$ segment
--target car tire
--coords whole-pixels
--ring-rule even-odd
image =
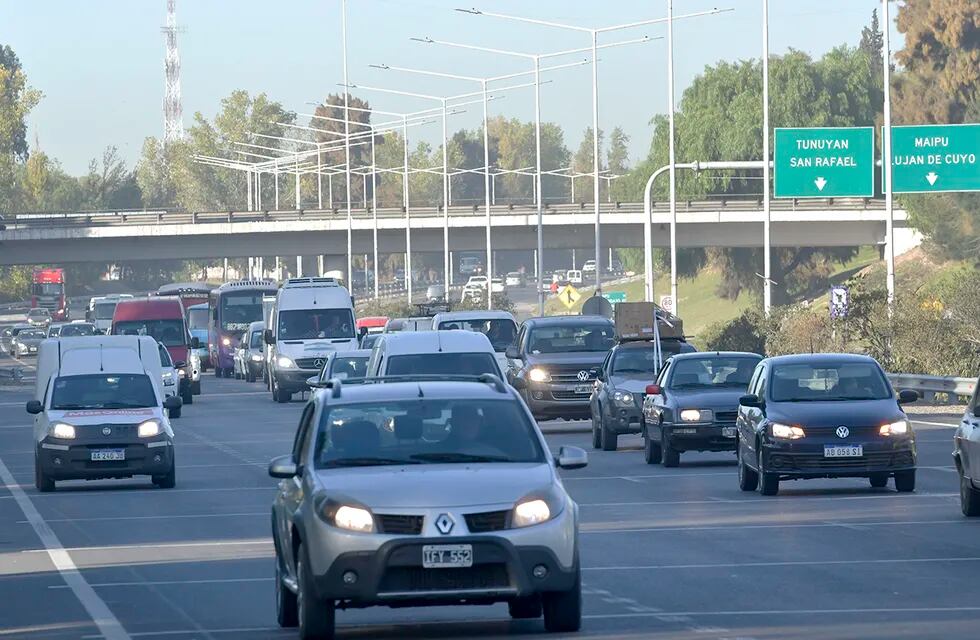
[[[275,581],[276,615],[279,626],[285,628],[294,628],[298,626],[298,606],[297,595],[291,591],[284,585],[280,560],[276,556],[275,563]]]
[[[290,402],[292,398],[292,394],[286,392],[282,390],[280,386],[276,383],[273,377],[273,390],[272,392],[274,401],[280,403],[286,403]]]
[[[56,487],[55,481],[45,474],[37,460],[35,460],[35,485],[37,490],[43,493],[47,493],[55,491]]]
[[[763,496],[774,496],[778,494],[779,488],[779,478],[778,474],[766,472],[763,465],[763,458],[761,450],[759,453],[758,465],[760,484],[760,491]]]
[[[176,485],[176,477],[175,462],[172,462],[169,472],[167,474],[159,476],[153,476],[152,479],[153,484],[162,489],[173,489]]]
[[[662,450],[660,445],[653,442],[648,433],[644,435],[644,458],[647,464],[659,464],[662,459]]]
[[[201,385],[201,381],[199,380],[191,383],[191,391],[192,395],[200,395],[202,391]]]
[[[888,475],[879,473],[880,474],[874,474],[869,477],[869,482],[872,488],[882,488],[887,486],[888,480]]]
[[[961,509],[964,516],[969,517],[975,517],[980,516],[980,490],[973,487],[970,478],[960,475],[960,493]]]
[[[679,466],[680,452],[673,447],[661,427],[661,437],[662,463],[664,467],[675,467]]]
[[[574,585],[568,591],[547,592],[542,595],[542,605],[545,629],[549,632],[577,632],[581,627],[581,611],[582,607],[581,588],[581,569],[576,565]]]
[[[618,434],[605,426],[605,422],[602,416],[600,407],[599,425],[601,450],[606,451],[616,451],[618,447]]]
[[[508,602],[509,616],[514,619],[535,619],[541,617],[543,610],[541,600],[538,596],[530,596],[532,597],[520,598]]]
[[[252,372],[250,368],[249,370],[247,370],[245,378],[246,382],[250,383],[254,383],[256,379],[255,375]]]
[[[738,464],[738,474],[739,486],[742,491],[749,492],[753,492],[758,488],[759,477],[757,471],[749,467],[745,462],[742,456],[740,440],[737,444],[736,452]]]
[[[335,605],[333,601],[319,599],[314,589],[313,580],[302,543],[297,550],[297,571],[298,579],[297,614],[300,640],[332,640],[335,635]]]
[[[214,377],[219,378],[223,377],[223,370],[219,367],[215,367],[214,372]]]
[[[182,407],[178,407],[180,408],[168,410],[168,418],[172,419],[176,419],[181,417]]]
[[[895,486],[897,491],[903,493],[914,492],[916,481],[916,473],[915,469],[895,472]]]
[[[592,432],[592,447],[597,450],[601,448],[602,444],[601,435],[600,429],[594,416],[593,416],[591,421],[592,425],[591,434]]]

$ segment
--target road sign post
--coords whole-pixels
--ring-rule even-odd
[[[892,126],[892,185],[894,193],[924,193],[980,191],[980,124]]]
[[[775,128],[774,133],[774,166],[773,181],[774,197],[781,198],[858,197],[874,197],[874,127],[852,127],[848,128]]]

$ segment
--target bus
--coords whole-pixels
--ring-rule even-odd
[[[175,296],[180,298],[182,305],[186,311],[191,306],[199,304],[207,304],[212,287],[206,283],[184,282],[186,283],[173,283],[162,285],[155,294],[158,296]]]
[[[43,308],[48,310],[53,321],[63,321],[69,319],[65,291],[65,283],[64,270],[60,268],[40,268],[33,271],[31,294],[31,308]]]
[[[210,292],[209,301],[209,322],[208,345],[210,361],[215,370],[216,377],[232,377],[234,373],[234,353],[242,336],[252,322],[263,321],[263,304],[265,296],[274,296],[278,290],[277,284],[268,280],[240,280],[223,284]]]

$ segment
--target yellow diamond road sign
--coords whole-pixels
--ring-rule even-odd
[[[557,294],[560,301],[569,309],[581,298],[581,293],[570,284],[562,288]]]

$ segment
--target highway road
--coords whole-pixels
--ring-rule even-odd
[[[864,479],[785,483],[777,498],[739,492],[731,454],[685,454],[678,469],[644,465],[637,439],[621,438],[628,450],[592,453],[588,468],[564,473],[566,483],[581,509],[581,549],[584,572],[584,627],[575,637],[619,639],[660,638],[975,638],[980,618],[980,522],[961,517],[950,458],[953,417],[918,415],[920,475],[916,494],[870,488]],[[0,387],[0,638],[135,638],[252,640],[296,637],[275,627],[269,511],[276,484],[265,474],[268,459],[288,451],[302,402],[276,406],[258,384],[208,377],[201,395],[176,423],[177,489],[155,490],[147,480],[60,483],[56,494],[39,494],[33,487],[33,452],[29,418],[23,409],[29,387]],[[490,607],[347,611],[338,613],[339,637],[353,639],[438,638],[443,639],[508,638],[543,634],[541,621],[510,622],[504,605]],[[588,445],[586,433],[550,433],[550,445]],[[549,432],[582,424],[559,422],[543,424]]]

